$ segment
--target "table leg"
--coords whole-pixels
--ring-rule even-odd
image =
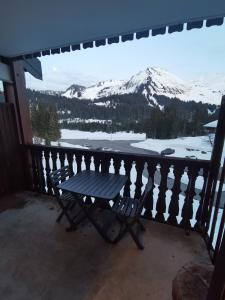
[[[83,210],[85,214],[95,228],[104,240],[109,243],[113,243],[113,241],[109,238],[105,232],[94,219],[85,204],[82,200],[83,199],[78,199],[78,202],[80,206]]]

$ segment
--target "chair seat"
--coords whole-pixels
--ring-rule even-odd
[[[138,216],[140,213],[141,205],[140,200],[134,198],[126,197],[122,197],[117,200],[117,202],[113,205],[112,209],[115,213],[125,217],[133,217],[131,218]]]

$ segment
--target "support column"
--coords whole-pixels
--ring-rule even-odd
[[[225,252],[225,234],[224,236],[221,245],[219,254],[217,260],[216,258],[216,263],[215,267],[210,286],[207,298],[207,300],[213,300],[217,299],[220,300],[225,299]]]
[[[21,145],[22,144],[32,143],[32,128],[31,123],[29,106],[29,102],[27,98],[26,91],[25,75],[23,61],[15,61],[10,64],[13,83],[4,83],[4,86],[6,102],[13,103],[15,108],[17,125],[20,141]]]
[[[20,144],[32,144],[32,128],[30,115],[29,102],[27,98],[25,78],[24,65],[23,61],[16,61],[14,62],[10,62],[10,67],[12,82],[4,82],[4,89],[6,102],[14,104],[15,111],[16,125]],[[18,150],[20,158],[21,164],[20,168],[21,170],[21,178],[23,178],[23,184],[20,185],[24,188],[29,188],[32,184],[31,156],[26,153],[22,147],[19,147]]]
[[[220,168],[220,164],[222,156],[223,149],[225,136],[225,96],[222,97],[222,98],[220,110],[219,114],[217,127],[215,136],[213,149],[211,159],[210,166],[210,170],[207,184],[206,193],[204,201],[203,214],[203,225],[205,229],[205,233],[207,233],[209,226],[209,220],[213,204],[216,187],[217,182]]]

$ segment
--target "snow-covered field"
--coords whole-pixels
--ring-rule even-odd
[[[157,151],[158,153],[167,148],[175,149],[175,153],[169,156],[185,158],[200,159],[210,160],[212,151],[212,146],[209,140],[209,136],[198,136],[196,137],[186,137],[174,139],[161,140],[157,139],[149,139],[136,143],[130,144],[134,147]],[[195,186],[197,189],[201,189],[204,181],[202,176],[198,176],[196,182]],[[184,176],[182,176],[181,181],[184,184],[188,184],[188,177],[185,172]],[[174,180],[174,174],[170,171],[169,177]],[[225,147],[223,150],[222,162],[225,156]],[[223,191],[225,191],[225,183],[223,186]]]
[[[207,136],[198,136],[196,137],[185,137],[173,139],[167,139],[163,140],[157,139],[147,139],[143,141],[136,143],[130,144],[134,147],[150,150],[156,151],[160,153],[161,153],[161,151],[167,148],[175,149],[175,153],[169,156],[180,157],[186,158],[185,157],[197,159],[203,159],[210,160],[211,156],[212,149],[212,145],[210,144],[209,137]]]
[[[114,133],[98,132],[91,132],[76,130],[62,129],[61,132],[61,139],[81,139],[100,140],[144,140],[147,136],[144,134],[129,132],[118,132]]]

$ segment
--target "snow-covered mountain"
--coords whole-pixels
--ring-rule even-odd
[[[115,94],[119,94],[117,92],[117,88],[123,85],[124,81],[114,80],[110,80],[106,81],[103,81],[99,82],[95,85],[90,86],[85,88],[84,86],[73,85],[68,88],[65,93],[61,95],[64,96],[68,98],[72,98],[74,97],[82,99],[90,99],[92,100],[97,99]]]
[[[75,84],[72,85],[61,95],[66,97],[69,98],[74,98],[72,97],[81,98],[82,96],[82,92],[84,92],[86,88],[83,86]]]
[[[135,93],[143,94],[149,102],[150,105],[157,105],[156,95],[161,96],[165,96],[168,98],[177,98],[184,101],[193,101],[214,104],[219,104],[221,100],[221,96],[225,93],[225,77],[215,76],[213,80],[212,79],[193,81],[186,81],[163,69],[154,67],[148,68],[134,75],[128,80],[113,80],[103,81],[91,86],[87,87],[77,85],[73,85],[70,87],[63,93],[60,95],[70,98],[88,99],[92,100],[113,95],[130,94],[137,94]]]

